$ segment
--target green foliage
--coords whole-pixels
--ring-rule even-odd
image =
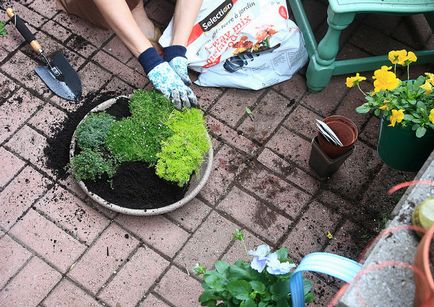
[[[171,130],[164,124],[168,119],[171,113],[174,109],[170,101],[161,94],[153,91],[136,90],[130,101],[130,109],[132,116],[128,118],[115,122],[112,126],[107,135],[106,144],[108,148],[119,161],[143,161],[153,165],[157,162],[157,154],[161,149],[161,142],[172,135]]]
[[[7,35],[7,31],[5,27],[5,23],[1,21],[0,22],[0,37],[6,36]]]
[[[139,116],[145,121],[159,122],[163,122],[167,120],[168,116],[174,109],[173,105],[170,100],[160,93],[154,90],[148,91],[142,89],[138,89],[140,90],[135,90],[133,94],[130,99],[129,106],[130,112],[134,117]]]
[[[100,148],[104,145],[106,136],[110,128],[115,121],[114,117],[110,115],[105,112],[90,113],[86,118],[78,127],[76,131],[76,135],[77,145],[82,149],[87,149],[85,148],[94,149]]]
[[[70,166],[73,168],[74,176],[77,181],[88,180],[93,180],[100,179],[103,174],[107,174],[109,178],[112,178],[116,172],[117,167],[117,163],[113,159],[109,158],[105,158],[101,152],[97,150],[93,150],[86,148],[81,152],[73,157],[73,158],[70,162]]]
[[[260,272],[252,267],[250,264],[243,260],[237,260],[233,265],[223,261],[216,261],[214,265],[215,269],[207,271],[203,266],[197,264],[195,272],[203,275],[203,281],[202,286],[204,290],[198,299],[202,306],[263,306],[290,306],[290,297],[289,280],[292,274],[290,271],[284,274],[270,274],[266,268]],[[314,301],[314,296],[311,291],[312,285],[310,281],[304,279],[304,294],[306,303]],[[275,252],[278,256],[281,264],[292,263],[288,256],[288,249],[282,248]],[[240,238],[240,230],[234,234],[234,238]],[[272,256],[269,253],[267,257]]]
[[[203,162],[204,156],[209,149],[209,145],[203,114],[199,109],[186,109],[182,111],[174,110],[166,124],[174,134],[163,141],[161,150],[157,155],[158,159],[156,167],[156,174],[160,177],[168,181],[176,182],[180,187],[188,182],[193,172],[198,171],[200,166]]]

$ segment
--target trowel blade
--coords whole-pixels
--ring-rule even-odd
[[[41,66],[36,68],[35,70],[38,75],[49,88],[57,95],[67,100],[76,101],[81,95],[82,89],[81,82],[77,73],[71,66],[63,55],[62,53],[56,52],[53,57],[53,60],[50,64],[61,72],[62,76],[62,80],[57,79],[55,75],[51,71],[49,67],[45,66]]]

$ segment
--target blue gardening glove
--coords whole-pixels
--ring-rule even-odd
[[[138,58],[154,87],[171,100],[177,110],[186,107],[197,106],[197,99],[191,88],[187,87],[180,78],[173,70],[167,62],[163,61],[154,48],[149,48],[142,53]]]
[[[179,76],[183,82],[187,85],[191,85],[191,81],[188,74],[188,61],[186,57],[186,47],[179,45],[173,45],[162,49],[164,52],[164,60],[166,60],[172,68]]]

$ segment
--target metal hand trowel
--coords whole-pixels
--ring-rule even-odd
[[[53,93],[66,100],[77,101],[81,95],[82,91],[82,87],[80,79],[76,71],[72,67],[62,53],[58,52],[54,53],[52,61],[48,60],[43,49],[33,34],[27,27],[24,22],[19,16],[15,14],[12,8],[7,8],[6,11],[12,22],[20,33],[30,45],[33,50],[40,56],[46,65],[38,67],[34,70],[37,74]]]

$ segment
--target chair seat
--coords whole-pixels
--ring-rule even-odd
[[[391,13],[403,13],[408,14],[419,13],[434,12],[434,0],[328,0],[330,5],[332,9],[335,13],[351,13],[355,12],[360,13],[364,12]]]

